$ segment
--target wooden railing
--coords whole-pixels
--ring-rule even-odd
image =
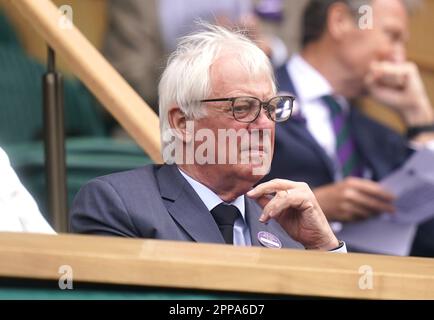
[[[377,255],[357,254],[339,254],[294,250],[281,250],[251,247],[237,247],[221,245],[90,236],[66,235],[53,236],[49,235],[15,234],[0,234],[0,278],[19,278],[53,280],[57,282],[59,278],[59,267],[65,265],[70,266],[73,273],[73,282],[83,282],[168,288],[177,288],[239,293],[250,293],[321,297],[383,299],[434,299],[434,259],[391,257]]]
[[[16,6],[23,16],[27,18],[29,24],[33,26],[51,47],[67,61],[75,75],[80,78],[101,103],[119,122],[137,143],[141,146],[154,162],[161,163],[159,123],[158,117],[152,110],[93,46],[89,42],[74,25],[70,28],[65,28],[65,24],[61,23],[62,15],[56,6],[49,0],[14,0],[9,3]]]

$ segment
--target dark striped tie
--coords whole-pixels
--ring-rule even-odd
[[[347,114],[343,111],[340,105],[333,96],[323,96],[323,100],[329,108],[334,132],[336,139],[336,154],[339,165],[342,171],[343,177],[352,176],[362,176],[362,168],[355,144]]]

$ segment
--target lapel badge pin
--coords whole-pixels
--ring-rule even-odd
[[[280,249],[282,246],[282,244],[278,237],[268,232],[262,231],[257,234],[257,237],[259,241],[263,246],[271,248],[276,248]]]

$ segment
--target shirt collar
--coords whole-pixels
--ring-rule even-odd
[[[344,97],[335,95],[332,87],[328,80],[312,66],[299,54],[294,54],[289,61],[287,65],[287,71],[293,82],[294,88],[297,93],[297,99],[299,99],[302,105],[318,100],[327,95],[333,95],[340,104],[346,111],[349,107],[347,100]]]
[[[304,102],[309,102],[313,100],[318,99],[325,95],[332,95],[333,90],[330,84],[320,73],[298,54],[295,54],[290,60],[287,65],[287,71],[293,82],[297,94],[297,98]]]
[[[180,169],[178,169],[182,175],[187,181],[195,191],[206,206],[209,211],[213,209],[224,201],[217,196],[213,191],[203,184],[192,178],[185,173]],[[241,195],[229,204],[236,206],[242,215],[243,219],[245,219],[245,206],[244,195]]]

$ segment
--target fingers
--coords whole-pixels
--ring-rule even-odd
[[[360,192],[353,187],[349,186],[351,183],[351,179],[356,180],[352,178],[345,181],[324,186],[314,189],[314,193],[322,209],[330,221],[336,221],[347,222],[356,220],[365,219],[375,214],[372,210],[360,204],[359,198],[357,197]]]
[[[410,70],[407,63],[399,63],[401,64],[386,62],[376,62],[371,67],[371,75],[374,80],[381,85],[393,88],[401,89],[405,87]]]
[[[307,186],[307,185],[303,183],[295,182],[289,180],[277,179],[273,179],[273,180],[260,184],[253,189],[248,192],[247,196],[251,198],[256,199],[262,196],[269,195],[273,195],[279,191],[284,191],[298,187]]]
[[[341,221],[345,222],[369,218],[377,213],[388,212],[393,213],[395,209],[392,202],[395,198],[394,195],[387,191],[379,184],[368,180],[354,177],[350,177],[340,182],[317,188],[314,191],[319,203],[330,221]]]
[[[387,212],[391,213],[395,212],[395,208],[390,201],[385,200],[352,190],[349,190],[347,196],[350,201],[361,207],[363,207],[373,212]]]
[[[378,214],[378,212],[374,212],[366,207],[353,203],[349,202],[345,202],[342,206],[342,212],[343,212],[340,216],[341,219],[338,221],[347,222],[360,220],[364,220]]]
[[[256,202],[262,207],[260,208],[263,208],[271,201],[272,197],[273,196],[271,196],[265,195],[267,196],[262,196],[258,198],[256,198]]]
[[[375,182],[368,180],[357,178],[347,178],[344,183],[346,184],[345,188],[343,191],[344,197],[344,201],[342,205],[342,210],[344,213],[345,220],[349,221],[368,218],[376,214],[386,212],[391,213],[395,213],[395,208],[392,203],[396,196],[385,190],[382,186]]]
[[[308,195],[304,192],[300,190],[290,190],[288,191],[281,191],[277,192],[275,196],[267,203],[263,209],[263,212],[259,220],[262,222],[266,222],[271,219],[278,219],[282,213],[286,212],[289,209],[293,209],[299,212],[303,212],[310,209],[314,206]]]
[[[289,208],[303,207],[303,202],[298,194],[299,193],[291,193],[292,198],[289,198],[288,190],[295,191],[294,189],[299,189],[306,192],[302,193],[306,196],[310,190],[307,184],[280,179],[276,179],[260,184],[248,192],[247,196],[256,200],[260,206],[264,209],[260,221],[265,223],[271,218],[281,214],[281,212]]]
[[[353,178],[348,178],[344,181],[347,185],[346,189],[349,190],[353,189],[370,197],[374,197],[389,203],[395,200],[396,197],[391,193],[386,190],[379,184],[375,182],[365,179],[356,178],[352,177]]]

